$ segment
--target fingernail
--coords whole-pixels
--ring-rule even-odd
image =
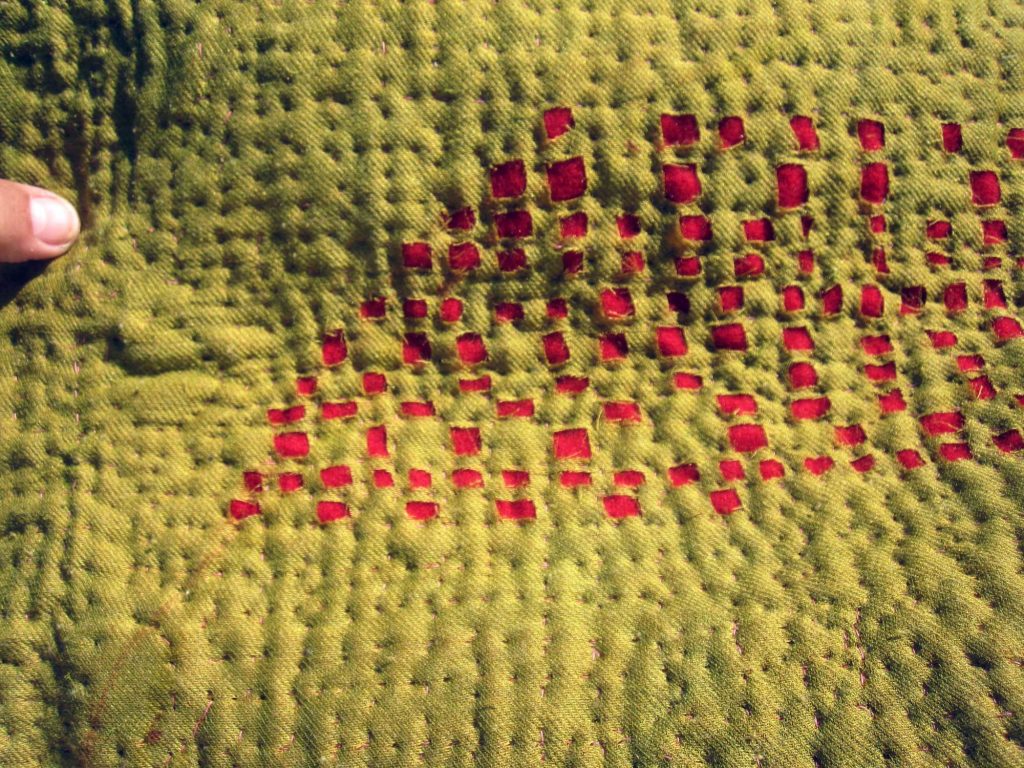
[[[41,242],[51,246],[58,246],[70,244],[78,235],[80,226],[78,214],[68,201],[58,197],[38,196],[30,199],[30,214],[33,235]]]

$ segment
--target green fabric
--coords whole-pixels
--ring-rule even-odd
[[[1024,423],[1024,339],[1015,337],[1021,304],[1024,174],[1012,131],[1024,124],[1024,9],[1012,2],[796,0],[330,3],[209,0],[27,0],[0,3],[0,176],[50,187],[74,200],[84,215],[83,242],[52,265],[4,268],[0,289],[0,766],[650,766],[1024,765],[1024,460],[1016,442]],[[512,207],[531,211],[534,234],[522,240],[529,267],[513,274],[498,270],[494,214]],[[546,167],[576,156],[586,164],[586,195],[551,201]],[[516,203],[492,200],[489,170],[516,158],[526,163],[528,193]],[[665,198],[662,165],[695,165],[702,194],[687,204]],[[804,167],[809,200],[792,211],[779,209],[776,168]],[[660,116],[694,114],[701,133],[696,147],[665,146]],[[482,266],[465,276],[448,268],[448,245],[462,238],[478,244]],[[880,205],[862,199],[862,170],[884,162],[891,189]],[[701,246],[679,241],[679,215],[707,216],[714,238]],[[560,239],[559,217],[586,211],[590,230],[577,247]],[[560,455],[557,431],[585,429],[591,458]],[[749,349],[721,350],[710,329],[741,322]],[[972,197],[971,172],[997,173],[999,204]],[[472,206],[478,223],[465,239],[446,228],[445,212]],[[811,116],[821,149],[800,151],[789,120]],[[273,435],[307,433],[309,457],[281,457]],[[570,106],[575,125],[549,141],[542,114]],[[776,232],[770,243],[744,243],[743,222],[768,217]],[[431,270],[403,267],[402,244],[429,243]],[[867,119],[884,124],[884,148],[862,150],[857,126]],[[269,425],[267,410],[306,403],[306,417],[293,426]],[[450,429],[478,426],[481,450],[458,455]],[[426,362],[405,362],[405,333],[421,333],[431,343]],[[626,359],[602,361],[598,337],[625,333]],[[742,117],[745,141],[723,150],[718,121]],[[477,333],[488,359],[460,361],[457,338]],[[563,364],[546,358],[543,337],[560,331],[571,354]],[[813,364],[818,383],[798,390],[788,376],[794,361]],[[683,328],[687,353],[657,345],[656,328]],[[389,457],[367,456],[367,430],[386,426]],[[529,499],[535,519],[505,520],[499,502]],[[344,501],[350,516],[322,524],[315,509],[320,501]],[[831,406],[817,418],[796,418],[797,400],[826,397]],[[761,254],[764,275],[736,278],[734,258]],[[352,484],[325,489],[319,470],[348,465]],[[321,402],[355,401],[353,418],[320,418]],[[533,400],[533,416],[497,416],[498,401]],[[344,333],[346,359],[326,365],[322,341]],[[806,328],[815,348],[786,349],[784,328]],[[1004,221],[1008,241],[985,244],[981,221]],[[942,124],[961,125],[963,149],[943,151]],[[748,446],[733,426],[762,425],[767,445]],[[615,223],[624,212],[637,215],[641,233],[625,241]],[[801,285],[807,308],[787,312],[779,293]],[[743,286],[743,309],[725,311],[721,287]],[[458,381],[491,375],[490,393],[460,392]],[[387,392],[365,394],[363,373],[386,373]],[[457,323],[438,316],[444,296],[464,301]],[[435,519],[413,520],[408,501],[437,503]],[[589,377],[585,392],[557,392],[560,376]],[[563,252],[583,251],[583,272],[563,275]],[[479,470],[483,488],[457,487],[456,469]],[[384,318],[361,318],[362,301],[384,296]],[[611,288],[628,290],[633,309],[617,318]],[[426,319],[403,318],[407,298],[426,299]],[[432,402],[436,416],[403,416],[405,402]],[[608,403],[636,404],[640,421],[618,420]],[[878,398],[898,388],[907,408],[885,412]],[[827,315],[821,293],[840,285],[842,308]],[[522,320],[499,322],[501,302],[521,303]],[[643,253],[643,271],[621,274],[626,252]],[[234,520],[231,500],[260,505],[258,514]],[[568,319],[546,316],[550,297],[567,299]],[[902,311],[916,285],[928,298],[919,313]],[[947,239],[927,239],[928,222],[950,221]],[[281,472],[301,474],[301,490],[281,492]],[[679,276],[678,259],[699,258],[699,276]],[[431,488],[410,488],[409,470],[430,472]],[[296,378],[317,376],[316,394],[297,395]],[[247,491],[242,473],[262,472],[264,490]],[[589,473],[590,484],[566,488],[564,472]],[[866,338],[884,336],[893,350],[868,352]],[[388,470],[395,486],[376,488],[371,470]],[[815,269],[801,273],[798,252],[811,250]],[[925,331],[956,333],[948,349]],[[701,377],[701,389],[687,389],[679,372]]]

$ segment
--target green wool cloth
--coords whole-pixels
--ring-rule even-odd
[[[83,217],[82,239],[63,259],[0,269],[0,765],[13,767],[468,766],[1024,766],[1024,7],[1005,0],[577,0],[541,1],[13,0],[0,3],[0,176],[47,187],[73,200]]]

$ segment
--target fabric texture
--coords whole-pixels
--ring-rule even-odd
[[[951,766],[1024,765],[1024,332],[1021,325],[1024,174],[1024,9],[1011,1],[567,0],[560,2],[232,2],[228,0],[24,0],[0,3],[0,176],[49,187],[75,201],[85,221],[82,242],[54,264],[4,267],[0,292],[0,765],[29,766]]]

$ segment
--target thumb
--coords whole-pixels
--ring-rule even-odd
[[[0,180],[0,262],[19,262],[28,260],[53,258],[66,252],[77,238],[80,230],[80,222],[77,212],[68,201],[46,190],[5,180]]]

